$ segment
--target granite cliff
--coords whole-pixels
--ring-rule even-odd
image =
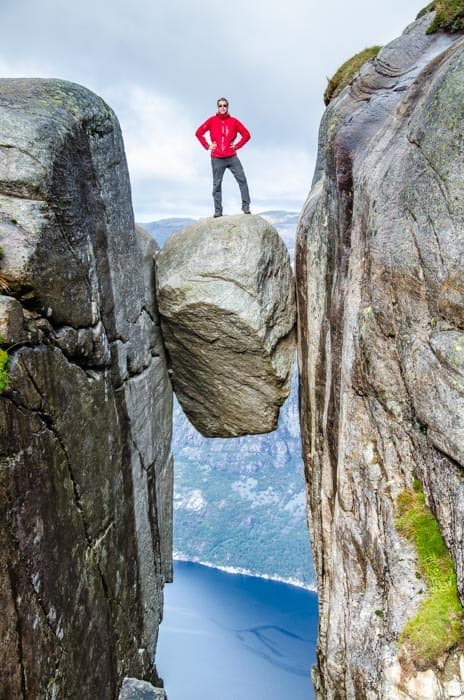
[[[432,18],[428,12],[363,67],[353,82],[331,101],[321,123],[318,159],[312,188],[299,221],[296,262],[302,439],[307,479],[310,526],[320,603],[318,662],[314,677],[318,698],[439,698],[464,697],[462,606],[464,591],[463,519],[464,515],[464,297],[464,174],[462,154],[464,111],[464,40],[457,34],[426,34]],[[451,569],[446,584],[455,589],[455,604],[430,610],[442,571]],[[431,540],[443,541],[446,557],[436,560]],[[434,537],[420,536],[418,521],[426,523]],[[434,646],[426,644],[437,632],[443,638]],[[420,619],[419,634],[413,635],[414,621]]]
[[[1,341],[8,354],[9,383],[0,396],[1,616],[0,650],[1,698],[116,698],[125,675],[160,683],[152,662],[162,610],[162,586],[171,576],[172,470],[170,450],[172,397],[154,296],[153,241],[147,233],[135,230],[125,156],[118,121],[104,102],[84,88],[58,80],[1,80],[0,85],[0,269],[3,291],[0,301]]]

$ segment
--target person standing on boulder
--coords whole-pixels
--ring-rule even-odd
[[[205,149],[209,150],[211,154],[213,181],[214,218],[222,216],[222,182],[225,170],[229,168],[239,186],[242,200],[242,212],[250,215],[250,197],[246,177],[241,163],[235,152],[245,145],[250,139],[250,132],[238,119],[230,115],[228,111],[229,104],[227,98],[218,98],[217,103],[218,112],[200,125],[196,131],[196,136]],[[211,143],[204,137],[208,131]],[[241,138],[235,143],[238,134]]]

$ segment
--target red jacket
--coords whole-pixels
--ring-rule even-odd
[[[211,142],[215,142],[216,146],[211,152],[211,156],[217,158],[225,158],[233,156],[237,150],[246,144],[250,138],[250,133],[244,125],[239,120],[227,113],[224,115],[217,114],[210,117],[196,130],[196,136],[205,149],[209,149],[209,145],[204,136],[205,133],[209,131]],[[238,133],[241,137],[239,141],[234,143]]]

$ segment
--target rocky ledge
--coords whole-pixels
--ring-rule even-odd
[[[203,435],[211,437],[228,437],[269,432],[276,428],[279,408],[289,393],[295,342],[294,335],[295,313],[293,277],[287,250],[275,229],[259,216],[242,215],[203,220],[182,230],[171,237],[157,257],[158,300],[164,339],[168,353],[175,393],[189,419]]]

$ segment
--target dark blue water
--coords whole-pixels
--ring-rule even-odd
[[[174,583],[166,586],[164,620],[161,626],[157,655],[157,668],[164,681],[169,700],[283,700],[312,700],[314,696],[309,674],[311,665],[315,664],[315,653],[317,630],[317,597],[314,593],[281,583],[242,575],[230,574],[188,562],[176,562],[174,568]]]

